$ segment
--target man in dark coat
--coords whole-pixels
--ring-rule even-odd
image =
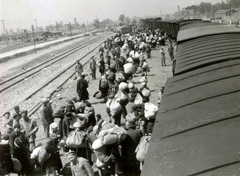
[[[19,171],[19,175],[23,175],[27,174],[31,172],[33,168],[31,166],[29,157],[28,153],[29,153],[27,148],[25,147],[26,145],[26,140],[23,133],[20,132],[20,125],[21,124],[17,123],[13,126],[14,130],[9,136],[9,141],[11,157],[19,160],[22,166],[22,168],[20,172]]]
[[[88,86],[88,83],[85,79],[85,75],[81,75],[81,77],[82,78],[78,79],[77,84],[77,92],[79,96],[80,101],[84,100],[83,101],[90,99],[89,98],[89,94],[87,90]]]
[[[40,113],[43,124],[45,136],[46,137],[48,138],[49,136],[49,126],[54,120],[52,114],[52,109],[47,98],[44,98],[42,101],[42,105],[40,109]]]
[[[136,152],[135,154],[136,147],[137,147],[142,136],[142,134],[140,130],[136,128],[135,122],[125,122],[127,123],[126,125],[128,129],[127,131],[128,135],[127,135],[126,139],[123,140],[121,144],[122,146],[122,164],[123,174],[125,174],[127,176],[139,176],[140,174],[140,165],[136,158]]]
[[[100,61],[98,62],[99,70],[100,73],[102,77],[103,76],[105,72],[105,65],[104,58],[102,57],[100,57]]]

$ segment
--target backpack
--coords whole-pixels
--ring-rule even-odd
[[[108,87],[108,83],[107,79],[103,78],[101,80],[101,88],[107,88]]]
[[[71,131],[68,136],[66,140],[66,143],[67,147],[72,148],[77,148],[86,147],[85,140],[87,135],[86,134],[84,131],[74,130],[76,131]]]

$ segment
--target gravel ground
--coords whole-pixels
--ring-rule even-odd
[[[170,59],[168,55],[166,55],[167,66],[166,67],[162,67],[160,58],[158,50],[153,50],[151,59],[148,60],[149,64],[151,70],[148,76],[148,86],[151,90],[151,96],[150,101],[155,104],[157,104],[157,95],[161,86],[164,86],[167,79],[168,78],[172,77]],[[52,103],[53,109],[60,104],[62,104],[68,99],[76,95],[76,80],[72,79],[71,78],[63,87],[63,88],[53,94],[52,99]],[[97,70],[97,80],[91,80],[91,78],[87,78],[89,79],[89,86],[88,90],[90,95],[90,101],[95,109],[96,113],[100,113],[101,114],[103,119],[108,120],[108,117],[106,112],[105,103],[101,100],[96,99],[91,96],[96,92],[98,88],[98,84],[100,75],[99,74]],[[43,128],[41,124],[39,124],[39,130],[37,134],[37,144],[38,142],[42,142],[45,140],[40,137],[44,136],[43,135]],[[61,152],[62,157],[61,158],[64,165],[67,161],[66,157],[62,151]],[[38,176],[43,175],[43,174],[38,171],[36,171],[30,175]],[[135,81],[139,81],[141,75],[137,75],[133,80]],[[85,73],[88,73],[88,66],[86,66],[85,69]],[[167,51],[167,47],[164,47],[165,51]],[[17,174],[11,174],[11,176],[15,176]],[[139,87],[139,84],[137,84],[137,87]],[[69,72],[73,72],[71,71],[69,70]],[[37,118],[36,115],[35,118]],[[58,119],[55,120],[58,121]]]

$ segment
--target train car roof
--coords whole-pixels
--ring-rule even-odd
[[[240,59],[212,65],[168,79],[162,99],[160,108],[156,120],[142,172],[143,176],[147,175],[156,176],[162,175],[165,176],[189,176],[228,175],[238,175],[239,171],[239,160],[237,156],[240,146],[240,140],[239,136],[240,132],[240,108],[239,104],[240,90]]]
[[[219,25],[219,23],[208,21],[196,21],[198,22],[193,22],[185,23],[181,25],[179,30],[181,31],[187,29],[193,28],[206,26]]]
[[[239,33],[240,35],[240,28],[235,27],[226,25],[224,25],[218,24],[220,25],[203,26],[194,28],[184,29],[186,30],[181,30],[178,32],[177,41],[179,43],[185,42],[185,41],[204,36],[220,34],[233,33]]]
[[[240,32],[236,33],[222,34],[207,36],[203,37],[194,39],[184,43],[180,43],[178,46],[178,51],[175,56],[176,60],[175,73],[175,75],[179,75],[188,72],[198,69],[199,69],[205,66],[236,59],[240,59]],[[187,31],[189,30],[185,30],[183,31]]]

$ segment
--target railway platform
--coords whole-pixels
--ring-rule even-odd
[[[15,57],[21,56],[25,55],[29,53],[33,53],[35,49],[33,44],[30,46],[25,47],[10,51],[6,52],[0,54],[0,63]],[[38,50],[54,45],[64,42],[74,39],[82,37],[87,34],[87,35],[91,33],[89,32],[87,33],[85,33],[73,36],[61,38],[53,41],[49,41],[42,43],[36,44],[36,50]]]
[[[148,75],[148,86],[151,90],[151,94],[150,101],[157,105],[157,95],[161,86],[164,86],[167,79],[172,77],[172,64],[167,53],[166,58],[167,66],[161,67],[161,60],[159,54],[159,49],[157,49],[152,51],[152,55],[150,59],[147,60],[150,67],[150,71]],[[102,118],[107,121],[109,120],[108,116],[106,112],[106,106],[102,99],[97,99],[92,96],[98,90],[98,86],[100,77],[100,75],[97,69],[97,79],[93,81],[89,73],[89,68],[88,64],[84,66],[84,72],[83,74],[87,75],[86,79],[88,80],[89,84],[89,89],[88,87],[89,95],[89,101],[95,109],[95,114],[97,113],[101,114]],[[76,95],[76,85],[77,81],[75,77],[65,84],[63,88],[57,92],[52,96],[52,100],[53,109],[63,104],[69,99]],[[37,138],[36,143],[43,143],[46,139],[41,139],[44,133],[42,124],[39,125],[39,130],[37,134]],[[60,155],[61,153],[61,158],[63,165],[67,163],[68,160],[64,152],[61,150]],[[136,86],[138,87],[141,85],[138,82],[141,76],[142,75],[138,74],[132,79],[136,82]],[[38,176],[43,175],[38,169],[31,174],[34,176]],[[96,58],[98,59],[98,54],[95,54]],[[167,50],[167,46],[164,46],[164,49]],[[55,119],[56,123],[60,119]],[[126,120],[122,119],[122,124]],[[17,174],[11,174],[11,176],[15,176]],[[95,167],[92,168],[96,171]]]

